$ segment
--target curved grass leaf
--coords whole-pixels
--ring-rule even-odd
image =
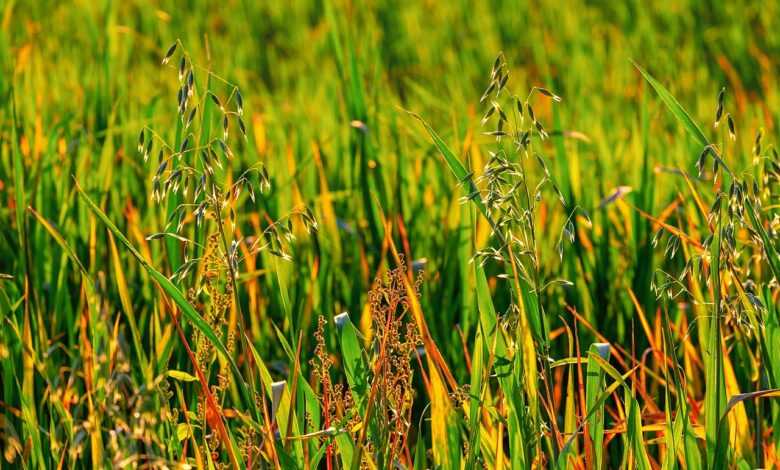
[[[180,309],[184,317],[192,323],[213,345],[218,352],[228,363],[233,373],[237,385],[243,399],[253,412],[253,416],[257,417],[255,402],[251,397],[237,365],[225,346],[215,332],[188,301],[182,292],[165,276],[148,263],[119,229],[83,190],[80,185],[76,183],[77,190],[92,211],[109,229],[113,234],[130,252],[161,288]]]
[[[604,359],[600,355],[589,352],[589,359],[598,363],[606,373],[613,377],[614,382],[607,387],[597,398],[580,425],[575,433],[566,441],[559,454],[560,457],[566,457],[568,451],[586,423],[589,422],[592,417],[610,396],[621,386],[626,386],[624,382],[640,368],[640,365],[635,366],[622,375]],[[557,468],[565,468],[565,462],[558,462]]]
[[[495,227],[491,218],[487,213],[487,209],[480,198],[476,185],[466,169],[462,164],[455,154],[451,151],[447,145],[435,131],[422,117],[415,113],[410,111],[405,111],[411,116],[418,120],[422,124],[434,143],[437,149],[444,159],[450,169],[463,186],[466,194],[490,223]]]
[[[599,395],[604,387],[604,372],[602,367],[595,361],[588,361],[587,365],[586,388],[586,403],[587,409],[596,411],[588,422],[588,432],[593,446],[594,460],[593,465],[595,469],[599,469],[603,468],[604,414],[603,404],[597,407],[597,402]],[[605,343],[593,343],[590,348],[589,354],[593,355],[597,354],[606,360],[609,360],[609,345]]]
[[[710,142],[701,129],[687,112],[671,93],[659,82],[644,69],[635,62],[631,62],[652,87],[670,111],[702,148],[708,146]],[[776,279],[780,279],[780,256],[774,246],[759,218],[756,216],[754,207],[750,201],[746,199],[747,212],[754,229],[758,232],[762,240],[762,244],[767,256],[770,268]]]
[[[339,335],[344,367],[347,379],[356,404],[362,414],[368,391],[368,366],[363,357],[362,349],[357,334],[357,329],[350,319],[346,319],[344,324],[340,325],[339,330]]]
[[[696,139],[699,144],[703,147],[708,145],[709,141],[701,129],[672,94],[659,82],[654,78],[644,69],[632,60],[632,63],[656,92],[675,117],[685,128],[690,135]]]

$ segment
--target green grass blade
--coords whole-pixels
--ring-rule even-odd
[[[725,413],[725,377],[724,377],[721,341],[721,290],[720,263],[722,236],[721,217],[719,217],[717,230],[711,248],[710,284],[712,285],[714,301],[713,315],[708,323],[707,343],[704,348],[705,370],[705,381],[707,388],[705,395],[705,430],[707,445],[707,458],[708,468],[723,468],[721,465],[725,458],[728,446],[726,438],[728,434],[727,424],[720,426],[720,417]]]
[[[339,337],[341,348],[345,374],[356,403],[362,414],[364,408],[366,397],[368,390],[368,366],[363,358],[363,354],[357,334],[357,329],[348,317],[339,327]]]
[[[604,390],[594,401],[593,406],[589,408],[576,433],[571,436],[565,443],[558,457],[566,456],[569,449],[572,445],[577,436],[584,426],[603,405],[610,395],[611,395],[621,386],[625,386],[625,383],[628,379],[639,367],[638,365],[621,375],[606,361],[599,355],[589,354],[588,362],[595,361],[614,379],[614,382],[604,389]],[[557,468],[565,468],[565,462],[558,462]]]
[[[586,406],[588,410],[594,410],[592,417],[588,421],[588,432],[593,448],[593,454],[594,458],[593,465],[596,470],[603,468],[604,462],[603,450],[604,432],[604,413],[603,404],[597,407],[597,402],[604,388],[604,371],[600,365],[595,361],[588,361],[587,365],[586,388]],[[590,346],[589,356],[598,355],[605,360],[609,360],[609,345],[605,343],[597,343]]]
[[[627,386],[624,391],[624,397],[625,407],[627,411],[627,421],[626,426],[627,438],[630,444],[631,452],[633,456],[635,468],[639,470],[652,470],[646,449],[642,431],[641,410],[639,404]]]
[[[749,217],[753,227],[759,235],[762,241],[762,245],[765,251],[770,268],[776,280],[780,280],[780,253],[777,251],[773,242],[770,238],[756,213],[756,210],[748,198],[745,198],[746,206],[745,210]]]
[[[20,257],[20,267],[27,265],[24,263],[23,256],[26,244],[24,232],[24,225],[25,193],[25,174],[21,151],[18,146],[17,121],[15,98],[13,88],[10,97],[12,104],[12,116],[11,151],[13,160],[14,194],[16,206],[15,212],[16,218],[16,226],[19,244],[21,248],[18,253]]]
[[[470,387],[471,395],[469,405],[468,423],[469,435],[469,450],[466,461],[466,468],[474,468],[480,448],[480,427],[481,423],[480,414],[482,407],[483,386],[484,352],[485,347],[483,341],[482,329],[478,329],[473,348]]]
[[[632,62],[642,75],[654,89],[664,103],[675,117],[683,126],[686,130],[702,147],[706,147],[710,142],[701,129],[677,100],[667,89],[640,66],[634,62]],[[776,279],[780,279],[780,255],[771,241],[763,225],[757,216],[750,200],[746,198],[747,212],[753,227],[759,234],[762,240],[762,244],[767,256],[770,267]]]
[[[632,61],[633,64],[646,80],[653,88],[664,103],[674,116],[684,127],[689,134],[703,147],[708,145],[709,141],[701,129],[672,94],[659,82],[654,78],[644,69],[636,63]]]
[[[77,188],[80,195],[87,204],[92,212],[106,225],[113,234],[129,251],[162,289],[181,310],[184,317],[188,320],[210,340],[215,348],[226,361],[232,370],[237,385],[245,402],[253,412],[253,416],[257,419],[257,412],[254,401],[249,392],[236,363],[216,333],[200,315],[197,311],[187,300],[183,293],[165,276],[149,264],[119,229],[82,189],[77,182]]]
[[[67,241],[63,237],[56,228],[53,227],[50,222],[34,209],[32,207],[28,207],[28,211],[32,214],[63,250],[71,261],[79,271],[81,275],[89,280],[90,278],[89,274],[75,252]]]
[[[407,111],[408,114],[413,117],[421,123],[433,141],[437,149],[444,159],[447,165],[463,187],[465,193],[492,225],[493,223],[487,212],[487,209],[479,196],[477,187],[466,169],[457,157],[435,131],[422,117],[415,113]]]

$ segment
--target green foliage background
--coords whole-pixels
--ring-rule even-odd
[[[343,310],[364,331],[366,295],[377,272],[395,265],[384,240],[389,236],[410,261],[425,265],[420,301],[430,333],[459,385],[473,382],[469,370],[479,322],[472,242],[486,243],[487,227],[477,228],[454,177],[423,127],[405,109],[421,115],[467,167],[486,158],[494,139],[482,135],[480,97],[488,83],[490,67],[499,51],[507,58],[511,89],[549,88],[564,100],[535,110],[553,136],[540,147],[566,199],[590,215],[591,225],[579,219],[577,240],[559,258],[556,245],[567,216],[550,193],[541,208],[539,254],[544,281],[567,278],[573,286],[554,284],[540,294],[552,339],[551,361],[576,355],[564,329],[580,322],[576,332],[583,357],[592,343],[605,340],[623,347],[636,362],[662,337],[662,317],[672,320],[673,337],[693,409],[703,406],[705,373],[683,349],[700,347],[699,332],[686,336],[679,325],[697,325],[687,302],[659,301],[650,286],[657,269],[679,273],[686,259],[665,257],[663,247],[649,243],[658,226],[640,213],[658,216],[699,242],[707,237],[706,216],[698,212],[693,193],[712,204],[712,185],[697,180],[695,193],[677,169],[694,175],[701,146],[672,115],[630,61],[640,64],[672,93],[709,137],[719,89],[726,87],[727,107],[740,127],[726,159],[734,172],[753,171],[753,136],[763,127],[766,145],[774,144],[779,114],[780,3],[774,2],[664,2],[388,1],[26,1],[0,0],[0,274],[0,339],[3,435],[7,461],[35,466],[91,466],[89,425],[102,427],[106,465],[141,454],[173,462],[182,458],[182,450],[168,444],[174,431],[150,422],[133,444],[113,443],[111,431],[133,421],[129,410],[97,410],[112,397],[86,395],[88,379],[97,390],[124,390],[128,397],[152,396],[136,409],[154,416],[162,405],[153,382],[170,370],[190,370],[190,361],[168,317],[173,305],[129,252],[119,245],[115,266],[107,230],[76,191],[76,181],[159,272],[172,274],[171,245],[142,238],[164,229],[165,213],[151,198],[153,169],[135,149],[139,130],[147,125],[172,142],[176,123],[176,72],[159,64],[167,47],[180,39],[200,74],[208,70],[240,87],[245,103],[246,140],[236,139],[234,172],[262,161],[271,176],[272,190],[254,203],[245,197],[237,209],[239,233],[250,237],[266,219],[276,219],[303,205],[312,208],[321,228],[312,236],[300,234],[291,247],[292,263],[261,253],[254,266],[242,266],[239,288],[249,339],[275,379],[284,379],[296,362],[281,345],[281,336],[295,348],[301,331],[301,376],[308,379],[318,315],[330,320]],[[780,367],[776,287],[765,263],[745,263],[745,274],[759,283],[766,307],[751,334],[731,320],[723,332],[740,393],[773,388],[762,372],[768,359]],[[746,452],[733,464],[756,465],[773,456],[775,405],[747,403]],[[644,423],[663,423],[671,386],[651,381],[631,385],[646,391],[637,402]],[[429,428],[416,426],[429,401],[416,368],[414,418],[407,445],[412,456],[431,448]],[[505,268],[490,262],[485,265],[492,302],[501,320],[511,301],[510,290],[497,276]],[[196,408],[198,385],[183,382],[170,406]],[[608,467],[627,465],[623,450],[632,446],[619,435],[606,449]],[[565,398],[571,394],[565,374],[555,373],[545,385]],[[777,201],[763,213],[772,242],[777,247]],[[653,439],[662,437],[646,431],[643,437],[654,465],[666,465]],[[633,188],[620,202],[602,207],[601,201],[621,185]],[[326,339],[331,352],[340,356],[340,336],[330,327]],[[640,307],[657,337],[649,340],[636,312]],[[458,417],[464,443],[473,429],[466,414]],[[547,457],[526,465],[551,466],[556,454],[543,446]],[[239,406],[239,391],[233,388],[225,407]],[[117,272],[122,272],[129,298],[123,300]],[[702,424],[704,411],[691,411],[693,424]],[[246,375],[247,351],[235,358]],[[649,412],[648,395],[660,406],[660,414]],[[563,428],[564,404],[554,413]],[[588,328],[571,314],[572,309],[593,327]],[[608,415],[607,429],[620,421]]]

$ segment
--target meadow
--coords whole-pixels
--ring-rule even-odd
[[[46,468],[607,469],[775,468],[780,465],[780,158],[777,147],[780,118],[780,2],[644,2],[303,0],[287,2],[175,0],[0,1],[0,468]]]

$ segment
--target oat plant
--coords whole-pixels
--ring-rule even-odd
[[[502,271],[498,277],[509,284],[512,297],[506,312],[499,318],[501,330],[511,338],[505,357],[496,357],[494,361],[512,364],[507,373],[512,378],[499,380],[506,401],[511,459],[521,465],[555,461],[559,444],[549,437],[557,432],[557,418],[548,412],[552,409],[549,324],[544,308],[543,296],[545,289],[569,282],[559,279],[546,279],[542,263],[561,261],[555,259],[543,260],[539,239],[541,232],[537,226],[538,213],[546,194],[550,192],[568,215],[560,231],[556,247],[559,259],[563,257],[564,241],[574,242],[575,235],[572,220],[579,208],[568,206],[549,169],[544,144],[550,137],[535,108],[544,101],[554,104],[561,102],[562,98],[544,87],[533,87],[524,95],[514,94],[509,86],[510,71],[503,54],[499,54],[490,71],[488,85],[479,101],[485,109],[481,122],[485,135],[495,140],[485,165],[477,177],[475,170],[467,170],[431,127],[419,118],[462,186],[465,194],[461,201],[474,203],[489,224],[494,242],[477,249],[472,260],[482,266],[489,262],[497,263]]]
[[[763,129],[759,129],[753,141],[749,168],[737,171],[732,161],[739,150],[734,143],[737,138],[737,123],[728,111],[725,88],[718,93],[713,126],[717,138],[710,140],[666,88],[645,71],[636,66],[690,135],[703,147],[695,163],[698,178],[702,183],[711,185],[712,201],[708,209],[699,191],[691,184],[692,194],[704,219],[704,239],[699,241],[680,231],[662,227],[653,239],[655,245],[668,231],[665,254],[671,260],[682,250],[686,254],[680,273],[658,271],[652,287],[658,296],[670,299],[685,298],[693,304],[705,368],[705,387],[704,413],[706,444],[706,465],[710,468],[728,468],[728,462],[746,462],[751,460],[748,429],[744,429],[744,399],[775,395],[778,391],[777,360],[772,351],[777,322],[766,308],[776,296],[780,263],[776,246],[778,158],[774,147],[764,145]],[[734,370],[728,352],[728,343],[731,338],[739,347],[755,343],[763,368],[751,384],[754,389],[742,394],[728,371]]]

